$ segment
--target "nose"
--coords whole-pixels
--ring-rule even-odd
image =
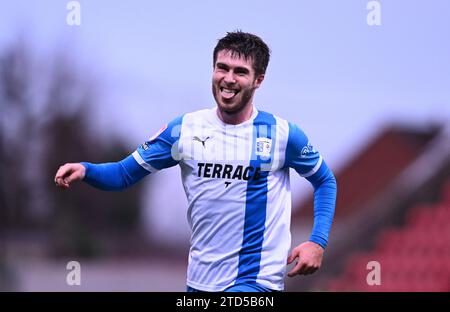
[[[224,77],[224,82],[228,84],[232,84],[236,83],[236,80],[234,76],[234,74],[231,70],[229,71],[228,71]]]

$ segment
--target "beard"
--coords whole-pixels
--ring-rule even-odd
[[[212,86],[212,92],[219,109],[223,112],[229,115],[234,115],[239,113],[245,108],[249,105],[254,94],[255,88],[241,89],[239,93],[234,96],[239,98],[233,98],[231,101],[223,100],[220,94],[220,88],[213,83]]]

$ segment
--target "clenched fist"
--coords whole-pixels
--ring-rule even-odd
[[[54,180],[57,186],[63,189],[68,189],[71,183],[78,180],[82,180],[85,175],[85,168],[82,164],[78,163],[67,163],[60,167],[57,172]]]

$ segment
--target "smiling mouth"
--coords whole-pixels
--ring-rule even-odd
[[[220,87],[220,93],[223,98],[227,100],[231,100],[232,99],[239,93],[239,90],[231,89],[223,87]]]

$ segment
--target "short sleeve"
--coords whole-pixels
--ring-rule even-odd
[[[150,172],[154,172],[177,165],[179,161],[178,152],[178,143],[180,136],[183,116],[176,118],[166,125],[165,125],[154,135],[147,141],[140,145],[132,155],[139,165]]]
[[[286,150],[286,159],[285,166],[295,169],[301,176],[306,178],[311,176],[318,171],[322,163],[322,157],[319,152],[315,150],[315,149],[303,131],[296,125],[292,123],[289,123],[289,129],[288,140]]]

